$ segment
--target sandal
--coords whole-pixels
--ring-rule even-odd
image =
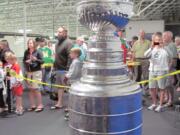
[[[41,112],[45,109],[43,107],[41,108],[37,108],[36,107],[35,112]]]
[[[169,102],[167,103],[162,107],[172,107],[173,106],[172,103]]]
[[[27,110],[30,112],[37,110],[36,109],[36,107],[32,107]]]
[[[57,105],[53,106],[52,105],[51,110],[55,110],[62,109],[64,107],[62,106],[55,106]]]

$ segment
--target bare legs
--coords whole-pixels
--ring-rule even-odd
[[[64,89],[62,88],[58,89],[55,90],[58,92],[58,100],[55,105],[50,108],[52,109],[61,109],[63,107],[63,103]],[[57,72],[56,75],[56,79],[55,84],[58,84],[63,85],[64,83],[64,74]]]
[[[58,92],[58,100],[56,105],[54,106],[61,107],[63,106],[63,100],[64,90],[63,89],[59,89]]]
[[[35,102],[35,91],[31,89],[30,88],[29,94],[30,104],[31,108],[35,108],[36,107]]]
[[[158,104],[157,99],[157,89],[153,88],[154,89],[151,89],[150,93],[152,98],[152,102],[155,106],[156,105]],[[160,98],[159,105],[162,106],[164,101],[165,90],[164,89],[160,89]]]
[[[42,96],[40,91],[34,89],[30,89],[29,96],[31,108],[35,108],[36,107],[35,98],[37,98],[37,108],[43,108],[42,100]]]
[[[150,91],[150,92],[152,99],[152,103],[155,105],[157,105],[157,89],[156,88],[152,88]]]
[[[23,105],[22,100],[22,96],[16,96],[16,107],[17,111],[22,113],[23,111]]]
[[[36,90],[35,93],[35,94],[37,98],[37,108],[43,108],[42,100],[42,96],[40,91]]]
[[[163,89],[161,89],[160,92],[160,100],[159,105],[162,106],[164,101],[165,90]]]

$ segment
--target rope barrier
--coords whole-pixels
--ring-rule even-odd
[[[71,88],[69,86],[59,85],[54,84],[50,84],[40,81],[27,78],[23,76],[17,74],[16,72],[12,71],[7,71],[10,72],[10,75],[17,78],[17,79],[21,79],[27,81],[39,84],[53,87],[60,88],[69,88],[67,89]],[[144,84],[148,83],[152,81],[157,81],[161,79],[169,76],[173,76],[179,74],[180,74],[180,70],[166,74],[165,75],[156,77],[157,78],[153,78],[150,80],[145,80],[137,83],[140,84]]]
[[[12,71],[7,71],[10,72],[10,75],[18,79],[20,79],[34,83],[35,83],[48,86],[59,88],[69,88],[67,89],[71,88],[69,86],[59,85],[46,83],[38,80],[34,80],[29,78],[27,78],[21,75],[18,75],[16,72]]]
[[[140,84],[145,84],[153,81],[157,81],[162,79],[163,78],[176,75],[179,74],[180,74],[180,70],[173,72],[160,76],[159,76],[155,78],[149,79],[151,80],[145,80],[137,83]]]
[[[46,64],[42,64],[41,68],[42,66],[42,68],[49,67],[53,67],[53,64],[51,63],[44,63]]]

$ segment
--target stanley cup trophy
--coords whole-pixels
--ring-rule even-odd
[[[132,13],[133,4],[127,0],[83,0],[77,4],[77,11],[79,16],[79,20],[81,24],[91,29],[96,35],[95,40],[91,40],[88,46],[87,59],[83,67],[83,71],[82,76],[80,81],[76,83],[71,86],[69,101],[70,119],[69,123],[71,130],[71,135],[141,135],[142,127],[142,99],[141,95],[142,95],[140,87],[135,82],[130,80],[128,76],[127,68],[125,64],[123,64],[123,53],[120,46],[121,45],[119,37],[114,36],[114,32],[119,28],[123,28],[127,24]]]

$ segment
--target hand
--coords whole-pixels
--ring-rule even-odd
[[[32,60],[35,61],[37,60],[37,58],[33,56],[32,55]]]
[[[29,64],[31,63],[31,59],[27,60],[25,62]]]
[[[22,83],[18,82],[16,83],[11,87],[18,87],[22,85],[20,84]]]
[[[66,85],[67,84],[68,78],[66,76],[63,81]]]
[[[151,44],[151,48],[154,48],[155,46],[153,41]]]
[[[10,80],[12,78],[8,76],[7,75],[6,80]]]

